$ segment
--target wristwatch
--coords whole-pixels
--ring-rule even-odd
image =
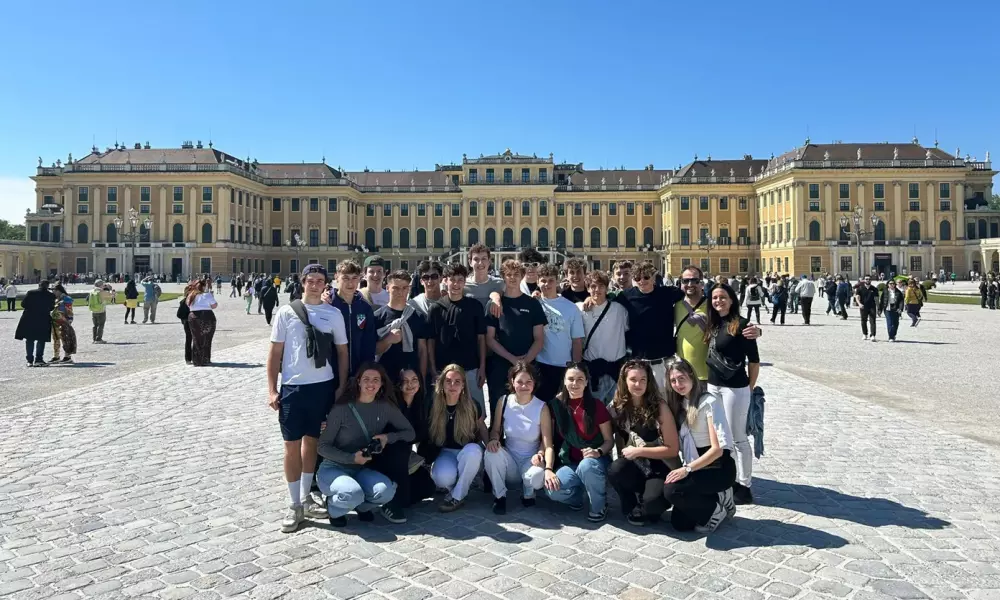
[[[603,457],[604,453],[603,449],[599,447],[596,450],[599,455],[599,457]]]
[[[684,469],[688,475],[689,474],[692,473],[692,468],[691,470],[690,466],[685,465],[684,468]]]

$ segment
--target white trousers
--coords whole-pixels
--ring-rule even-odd
[[[746,487],[750,487],[751,483],[753,456],[747,433],[747,425],[749,408],[751,399],[751,387],[736,388],[722,387],[716,385],[708,384],[708,392],[722,399],[725,413],[731,429],[731,434],[735,451],[735,461],[737,469],[737,483]]]
[[[665,367],[666,358],[659,363],[650,365],[656,383],[662,397],[665,397],[667,382]]]
[[[511,453],[506,448],[502,447],[496,452],[486,451],[484,456],[485,470],[489,477],[495,498],[505,497],[507,493],[507,484],[516,485],[520,483],[522,490],[523,497],[528,498],[534,497],[535,491],[541,489],[544,483],[544,468],[531,465],[532,454],[525,457],[517,456]]]
[[[468,443],[460,450],[443,448],[431,467],[431,476],[437,487],[447,489],[454,500],[463,500],[467,495],[470,487],[482,464],[483,458],[483,451],[480,445],[475,443]]]

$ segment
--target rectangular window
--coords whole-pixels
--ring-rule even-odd
[[[183,186],[173,186],[173,202],[183,202]],[[115,194],[113,195],[117,196],[117,188],[114,188]],[[111,188],[109,188],[109,195],[111,192]],[[110,194],[109,196],[109,202],[110,200]]]
[[[840,256],[840,267],[841,271],[849,273],[853,272],[853,257],[849,256]]]
[[[443,204],[439,203],[435,203],[437,204],[434,204],[434,216],[437,217],[442,217],[443,215]]]
[[[618,206],[617,203],[612,202],[608,204],[608,212],[609,216],[617,216],[617,210]]]
[[[741,258],[739,261],[739,273],[747,273],[749,270],[749,259]]]
[[[243,192],[239,191],[237,195],[235,196],[236,202],[239,206],[243,206]],[[234,199],[234,197],[231,193],[230,198],[231,203],[233,203]]]
[[[512,169],[508,168],[505,168],[503,174],[503,179],[504,183],[508,183],[506,184],[512,183]]]
[[[747,244],[749,243],[748,236],[748,228],[738,228],[738,236],[739,240],[738,243]]]
[[[147,203],[151,201],[151,192],[149,186],[140,186],[140,202]]]
[[[375,217],[375,204],[366,204],[365,207],[366,217]],[[293,197],[293,210],[295,210],[295,200]]]
[[[709,234],[709,228],[705,227],[699,229],[699,243],[705,243]]]
[[[209,274],[212,272],[211,267],[211,258],[205,257],[200,259],[200,263],[201,273],[205,274]]]
[[[908,204],[909,204],[909,210],[912,211],[920,211],[920,202],[918,201],[914,201],[910,200]]]
[[[297,236],[301,241],[300,229],[290,229],[290,240],[293,246],[304,245],[297,242],[296,240]]]
[[[709,198],[706,196],[701,196],[699,199],[699,210],[705,210],[705,211],[709,210]]]
[[[560,217],[564,217],[566,213],[566,205],[563,203],[559,203],[556,205],[557,211],[557,216]]]
[[[747,209],[747,198],[744,196],[740,196],[738,200],[738,209],[742,211],[748,210]]]
[[[337,259],[327,259],[327,271],[330,277],[331,277],[335,274],[337,266]]]
[[[456,186],[459,185],[459,176],[457,175],[452,175],[451,178],[451,183]]]
[[[790,232],[791,228],[791,224],[790,222],[786,222],[785,227],[785,239],[788,241],[792,241],[792,237]]]
[[[920,183],[908,183],[908,199],[920,199]]]
[[[730,259],[726,258],[720,258],[720,262],[719,271],[721,273],[730,273]]]
[[[726,244],[730,243],[729,228],[722,227],[719,231],[719,244]]]
[[[573,216],[582,216],[583,212],[582,205],[582,203],[574,203],[573,212]]]
[[[184,204],[172,204],[172,214],[184,214]],[[116,211],[111,210],[114,205],[109,205],[108,210],[109,214]]]
[[[89,187],[78,187],[78,203],[85,203],[89,202]]]
[[[212,204],[202,204],[202,214],[212,214]],[[143,205],[139,208],[146,210],[141,210],[141,212],[149,213],[149,205]]]
[[[951,202],[952,201],[944,199],[940,200],[940,210],[945,211],[950,211],[951,209]]]
[[[117,194],[118,189],[115,185],[107,188],[107,201],[113,203],[118,201]],[[182,188],[175,188],[175,201],[183,201],[183,195]],[[181,195],[180,199],[177,198],[177,190],[181,190]]]
[[[839,200],[839,210],[843,212],[847,212],[851,210],[850,204],[850,200],[846,201],[841,200],[840,202]]]
[[[338,230],[333,228],[328,229],[328,234],[327,245],[332,247],[339,246],[338,234]]]
[[[681,258],[681,266],[682,270],[685,269],[690,266],[691,262],[691,258]]]
[[[543,217],[548,215],[547,206],[547,201],[543,200],[539,200],[539,216],[543,216]]]
[[[308,242],[309,246],[314,247],[319,247],[319,229],[310,229],[309,234],[309,238]]]
[[[626,216],[634,216],[635,214],[635,203],[631,202],[627,202],[629,203],[626,203]]]
[[[478,183],[478,173],[477,169],[470,169],[469,174],[469,182],[472,184]]]
[[[531,206],[530,201],[521,201],[521,216],[530,216],[531,210]]]
[[[89,212],[89,205],[87,204],[77,204],[78,214],[88,214]]]
[[[461,217],[461,203],[451,203],[451,216],[456,217]]]
[[[391,217],[392,215],[392,205],[390,204],[385,204],[382,206],[383,210],[383,216],[386,217]]]
[[[291,212],[300,212],[300,198],[291,198]],[[368,216],[373,216],[372,214]],[[368,207],[371,208],[371,205]]]
[[[810,273],[820,273],[822,270],[822,262],[821,257],[816,256],[812,256],[810,259]]]
[[[690,201],[689,197],[685,196],[680,196],[680,210],[690,210]]]
[[[522,168],[521,173],[521,179],[522,183],[530,183],[530,169],[526,168]]]
[[[845,183],[841,183],[839,186],[839,199],[850,199],[850,184]]]
[[[420,217],[425,217],[426,215],[426,205],[422,203],[417,205],[417,216]]]
[[[711,271],[710,258],[700,258],[700,267],[703,272],[707,273]]]
[[[874,201],[874,210],[877,211],[885,211],[885,201],[883,200],[881,201]]]
[[[202,191],[202,197],[203,195],[202,202],[212,202],[213,198],[213,188],[210,186],[203,186]]]
[[[885,187],[884,183],[875,183],[873,186],[873,194],[874,199],[885,199]]]
[[[271,274],[277,274],[281,273],[281,261],[278,259],[271,259]]]
[[[680,246],[690,246],[690,230],[687,228],[681,228],[680,233]]]
[[[547,168],[540,168],[539,171],[538,175],[538,179],[539,183],[547,183]]]
[[[272,238],[271,243],[272,247],[278,247],[282,246],[282,230],[278,228],[274,228],[272,231]]]
[[[486,170],[486,182],[489,183],[494,183],[494,169],[490,168],[489,168],[487,169]]]
[[[719,210],[728,210],[729,208],[729,200],[727,196],[722,196],[719,200]]]
[[[598,203],[591,203],[591,216],[599,216],[600,214],[600,204]]]
[[[643,204],[643,212],[644,216],[652,216],[653,214],[653,203],[648,202]]]
[[[328,198],[328,212],[337,212],[338,208],[338,198]]]
[[[922,265],[922,256],[910,256],[910,270],[911,274],[923,272]]]
[[[820,193],[819,184],[811,183],[808,188],[808,195],[809,199],[820,199]]]
[[[409,211],[410,205],[408,204],[401,204],[400,207],[400,216],[403,217],[408,217],[409,215]]]
[[[819,212],[820,210],[820,202],[817,200],[810,200],[808,210],[812,212]]]
[[[309,208],[310,212],[319,212],[319,198],[309,198]]]
[[[950,183],[944,182],[939,183],[939,197],[942,199],[951,199],[951,192]]]

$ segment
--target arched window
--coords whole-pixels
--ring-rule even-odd
[[[649,227],[645,227],[643,231],[643,246],[652,246],[654,242],[654,235],[653,228]]]
[[[609,248],[618,248],[618,232],[617,228],[613,227],[608,230],[607,239],[607,243]]]
[[[945,220],[940,223],[939,230],[939,240],[944,241],[951,241],[951,226],[949,220]]]
[[[184,242],[183,224],[179,223],[175,223],[172,227],[172,242]]]
[[[527,248],[532,246],[532,236],[530,228],[525,227],[521,229],[520,234],[520,246],[523,248]]]
[[[391,228],[383,228],[382,237],[382,247],[387,249],[393,247],[393,232]]]
[[[117,229],[113,223],[109,223],[106,228],[106,241],[109,243],[117,243],[118,240]]]
[[[461,247],[461,230],[458,228],[452,228],[450,234],[450,248],[455,249]]]
[[[426,230],[422,228],[417,228],[416,244],[417,249],[424,249],[427,247]]]
[[[435,228],[433,234],[433,241],[435,249],[443,249],[444,245],[444,232],[442,228]]]
[[[485,236],[485,245],[491,249],[496,247],[496,234],[495,229],[491,227],[492,228],[487,228]]]
[[[512,202],[509,200],[505,201],[504,202],[504,216],[512,216]]]
[[[207,222],[203,224],[201,231],[201,243],[212,243],[212,225]]]
[[[545,248],[549,248],[549,237],[547,228],[543,227],[539,229],[538,236],[538,243],[539,247]]]
[[[590,230],[590,248],[601,248],[601,233],[599,228],[595,227]]]
[[[47,223],[42,223],[40,231],[40,241],[46,242],[50,241],[50,225]]]
[[[474,228],[470,228],[468,235],[468,245],[471,246],[479,243],[479,234],[478,229]]]
[[[510,228],[504,228],[502,235],[502,245],[505,247],[514,247],[514,231]]]
[[[374,228],[368,228],[365,232],[365,246],[370,250],[374,249],[376,245],[376,233]]]
[[[628,227],[625,234],[626,238],[625,245],[628,248],[636,248],[636,232],[634,228]]]
[[[79,223],[77,231],[77,243],[89,243],[89,231],[88,227],[86,223]]]
[[[874,241],[886,241],[885,225],[885,221],[880,220],[876,225],[874,229]]]
[[[979,219],[977,222],[978,229],[978,233],[977,237],[980,239],[984,239],[988,238],[988,230],[987,223],[986,219]]]
[[[410,247],[410,233],[408,228],[401,228],[399,235],[399,247],[405,249]]]
[[[821,227],[819,222],[814,220],[809,223],[808,238],[809,241],[820,241],[821,237]]]
[[[566,248],[566,232],[565,228],[556,228],[556,239],[555,243],[557,248]]]
[[[583,248],[583,241],[584,237],[582,228],[578,227],[573,229],[573,248],[579,249]]]
[[[140,223],[139,230],[139,242],[144,243],[150,243],[151,229],[144,226]]]
[[[914,220],[909,223],[909,241],[918,241],[921,239],[920,222]]]

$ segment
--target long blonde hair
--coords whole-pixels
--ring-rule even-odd
[[[429,419],[429,437],[433,444],[440,447],[446,443],[446,429],[448,420],[445,385],[447,375],[452,372],[460,373],[462,380],[462,390],[455,409],[454,422],[454,439],[462,445],[474,441],[477,433],[477,411],[468,391],[465,369],[456,364],[448,364],[441,372],[436,381]]]
[[[691,364],[683,358],[675,357],[668,360],[665,366],[665,374],[667,381],[666,391],[668,407],[674,412],[679,424],[685,419],[689,426],[693,426],[697,420],[699,403],[705,390],[705,385],[698,378]],[[687,398],[677,393],[669,382],[671,371],[677,371],[685,374],[692,381],[692,387]]]

